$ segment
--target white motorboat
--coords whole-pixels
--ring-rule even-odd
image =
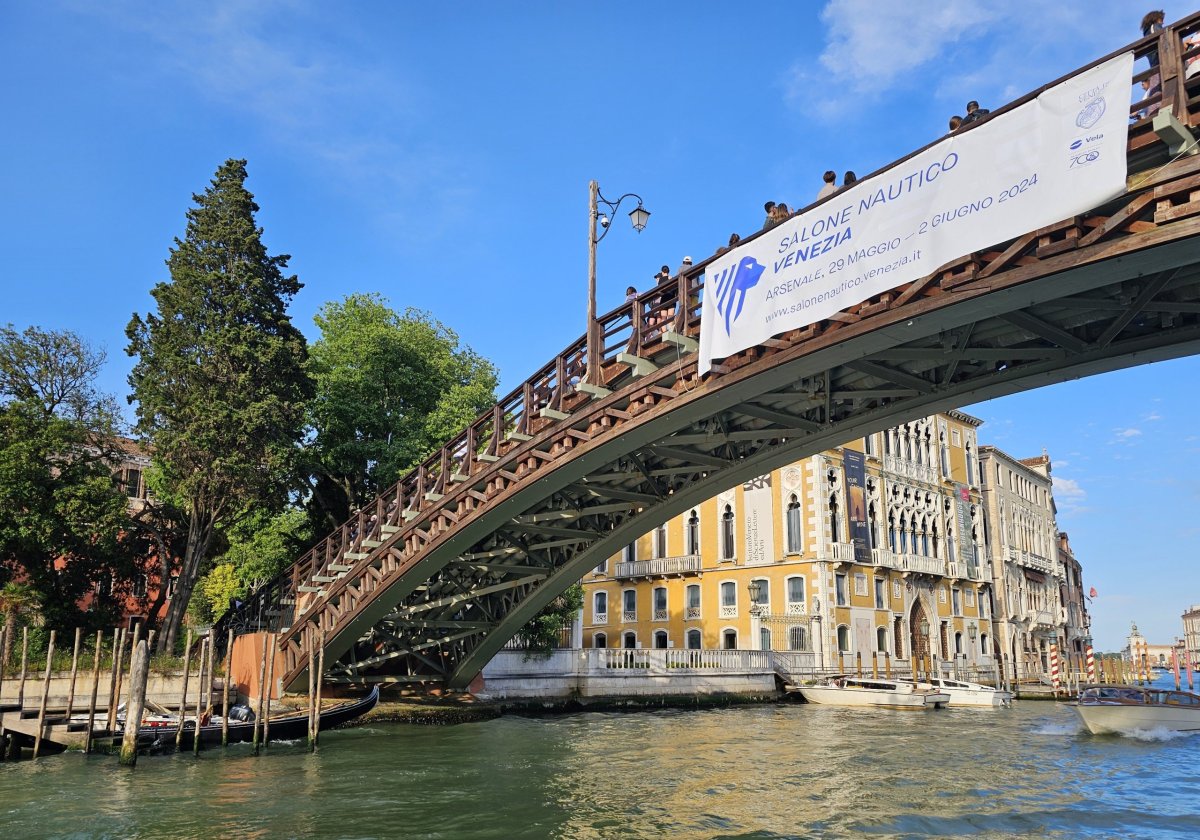
[[[1013,697],[1011,692],[985,685],[963,681],[949,679],[931,678],[928,684],[933,688],[950,695],[950,706],[1005,707],[1011,706]]]
[[[1136,731],[1166,730],[1176,732],[1200,732],[1200,695],[1189,692],[1125,685],[1101,685],[1086,687],[1081,691],[1077,702],[1070,704],[1090,732],[1094,734],[1126,734]]]
[[[834,675],[814,685],[795,686],[794,690],[801,694],[805,701],[812,704],[905,709],[944,709],[950,700],[950,695],[932,688],[919,686],[911,682],[846,675]]]

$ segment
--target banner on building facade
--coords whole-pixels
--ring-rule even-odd
[[[713,361],[754,346],[775,335],[811,324],[884,291],[925,276],[954,259],[1094,208],[1126,191],[1126,144],[1133,59],[1131,51],[1044,91],[1037,98],[970,131],[950,137],[890,169],[838,192],[833,198],[715,260],[707,269],[702,312],[699,372],[708,373]]]
[[[972,538],[970,491],[967,485],[957,484],[956,489],[956,498],[959,540],[958,560],[967,568],[973,567],[975,563],[974,542]]]
[[[743,502],[745,513],[744,541],[745,553],[745,564],[752,565],[771,563],[775,561],[772,508],[771,473],[749,480],[743,484]]]
[[[848,504],[849,508],[848,515],[849,532],[854,548],[854,559],[856,563],[869,565],[871,561],[871,549],[867,516],[865,459],[864,453],[844,447],[843,452]]]

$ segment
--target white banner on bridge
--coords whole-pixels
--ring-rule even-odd
[[[961,135],[952,136],[890,170],[845,189],[815,209],[794,218],[713,262],[706,271],[700,342],[700,374],[708,372],[714,359],[722,359],[786,331],[806,326],[889,289],[913,281],[962,256],[1091,209],[1123,193],[1126,186],[1126,146],[1133,54],[1126,53],[1043,92],[1034,100]]]

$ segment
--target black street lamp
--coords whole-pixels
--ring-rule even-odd
[[[588,317],[586,339],[587,368],[585,382],[599,386],[599,358],[602,344],[599,324],[596,317],[596,246],[607,234],[610,228],[610,215],[614,217],[624,199],[631,198],[637,200],[637,205],[628,215],[635,231],[639,233],[646,227],[650,214],[644,207],[642,198],[634,193],[626,193],[614,201],[607,200],[600,193],[597,181],[593,180],[589,182],[588,285]],[[606,215],[599,212],[600,203],[608,209]]]

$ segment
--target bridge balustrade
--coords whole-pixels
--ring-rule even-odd
[[[698,337],[705,267],[725,248],[689,270],[600,316],[599,381],[585,382],[589,348],[582,336],[438,451],[374,499],[252,597],[245,608],[221,620],[216,638],[224,640],[224,627],[268,627],[287,631],[283,640],[287,683],[300,679],[316,638],[334,638],[345,622],[411,569],[419,555],[462,523],[544,474],[549,466],[669,400],[699,388],[692,342]],[[1160,175],[1171,154],[1155,129],[1156,113],[1169,112],[1180,125],[1193,129],[1200,121],[1200,73],[1186,76],[1200,61],[1200,12],[1131,45],[1138,58],[1157,50],[1160,66],[1135,73],[1133,85],[1158,75],[1159,91],[1130,106],[1129,155],[1132,191],[1138,194],[1104,218],[1077,217],[949,263],[930,276],[857,305],[844,312],[728,358],[712,368],[716,380],[752,366],[771,353],[787,351],[791,356],[825,346],[869,319],[955,291],[961,294],[973,284],[1043,259],[1047,262],[1116,234],[1152,233],[1155,226],[1200,213],[1200,177],[1195,166]],[[442,569],[432,569],[418,586],[449,593],[420,608],[451,608],[465,599]],[[522,547],[511,546],[460,555],[458,563],[485,574]],[[833,404],[828,375],[800,396],[828,421]],[[596,413],[582,428],[575,419],[618,389],[629,389],[628,401]],[[1068,351],[1080,351],[1068,333],[1023,320],[1034,336],[1060,340]],[[946,572],[932,559],[906,554],[901,561],[910,571]],[[668,366],[673,374],[667,384],[633,388],[638,378]],[[514,605],[547,576],[532,569],[511,601]],[[829,559],[852,562],[852,545],[833,544]],[[636,514],[639,494],[633,494],[622,513],[612,503],[614,521]],[[783,415],[770,409],[745,407],[743,413],[769,421]],[[792,425],[807,433],[818,430],[821,423],[792,416]],[[990,114],[990,120],[1034,98],[1036,91]],[[891,374],[920,392],[921,381],[894,370]],[[542,521],[525,517],[530,527],[553,533]],[[468,619],[456,619],[464,629],[456,638],[472,636]],[[427,646],[437,648],[453,641],[443,636]],[[905,163],[911,154],[867,178]],[[727,462],[709,457],[714,471]],[[606,489],[609,499],[623,491]],[[559,532],[564,544],[575,538]],[[1109,59],[1107,55],[1077,73]]]

